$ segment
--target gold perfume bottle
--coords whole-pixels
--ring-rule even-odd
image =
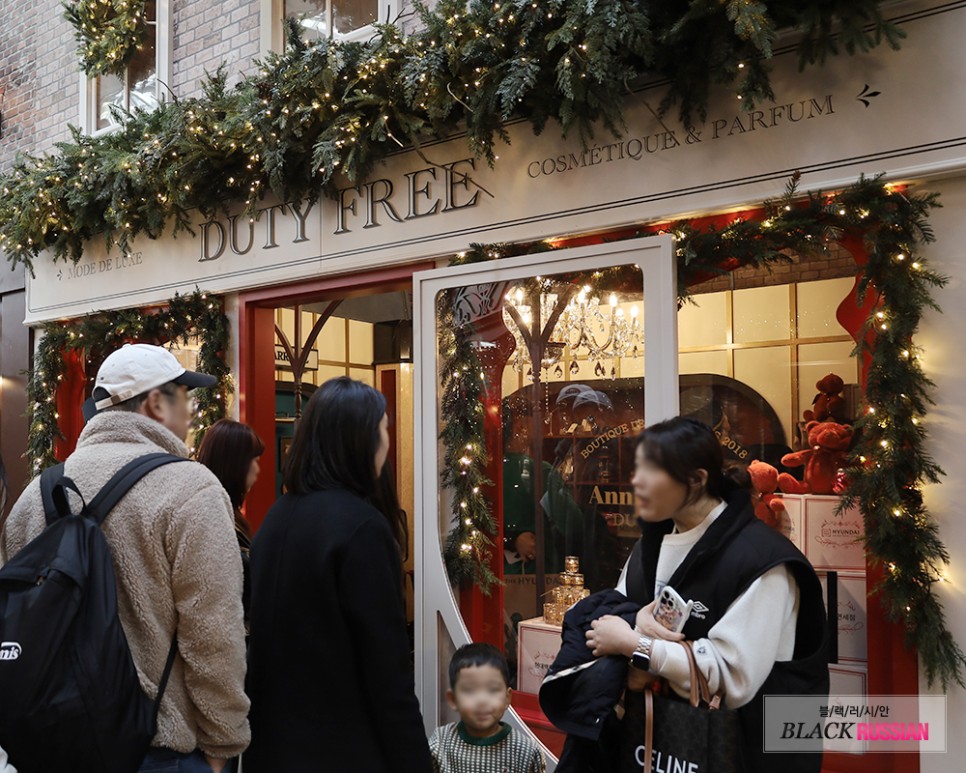
[[[550,599],[544,603],[544,622],[554,625],[561,625],[565,614],[572,606],[582,599],[590,595],[589,590],[584,587],[584,577],[579,570],[579,559],[574,556],[567,556],[564,561],[565,571],[560,574],[561,584],[549,592]]]

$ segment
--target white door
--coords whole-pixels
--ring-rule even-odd
[[[677,300],[674,243],[669,235],[567,249],[421,272],[414,276],[415,362],[415,462],[416,684],[427,729],[455,719],[445,702],[448,660],[454,649],[471,641],[443,557],[450,533],[466,536],[455,561],[472,561],[477,548],[474,518],[462,518],[466,504],[453,499],[464,470],[446,466],[465,464],[467,472],[485,452],[491,460],[489,484],[475,493],[505,528],[506,541],[489,548],[491,563],[508,581],[495,591],[505,599],[502,617],[487,622],[504,633],[508,658],[515,662],[519,619],[541,615],[541,600],[559,576],[562,553],[578,554],[591,591],[610,585],[633,536],[633,517],[627,518],[632,439],[642,426],[678,415]],[[454,420],[485,422],[484,448],[471,448],[458,463],[440,433]],[[442,407],[445,386],[453,375],[468,380],[470,399]],[[541,665],[513,663],[522,677],[517,689],[535,691]],[[455,342],[477,372],[447,373]],[[531,729],[512,708],[505,720],[524,733]],[[448,471],[457,487],[442,485]]]

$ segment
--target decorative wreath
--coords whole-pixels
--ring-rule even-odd
[[[90,76],[109,74],[121,75],[137,51],[148,40],[148,29],[145,17],[145,0],[77,0],[64,3],[64,16],[75,29],[82,69]]]

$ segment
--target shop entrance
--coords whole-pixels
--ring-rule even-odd
[[[252,425],[266,444],[261,476],[246,501],[247,516],[256,529],[281,491],[281,467],[297,421],[314,390],[331,377],[347,376],[371,385],[385,394],[390,418],[390,454],[402,506],[409,516],[412,535],[413,492],[412,449],[412,273],[428,264],[418,264],[358,275],[337,277],[286,287],[265,289],[241,294],[239,307],[240,351],[240,419]],[[410,557],[406,570],[413,570]]]

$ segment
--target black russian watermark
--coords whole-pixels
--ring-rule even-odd
[[[887,696],[831,695],[826,697],[806,696],[764,696],[763,749],[766,753],[813,752],[821,751],[857,754],[882,752],[895,753],[946,753],[947,743],[946,696]]]

